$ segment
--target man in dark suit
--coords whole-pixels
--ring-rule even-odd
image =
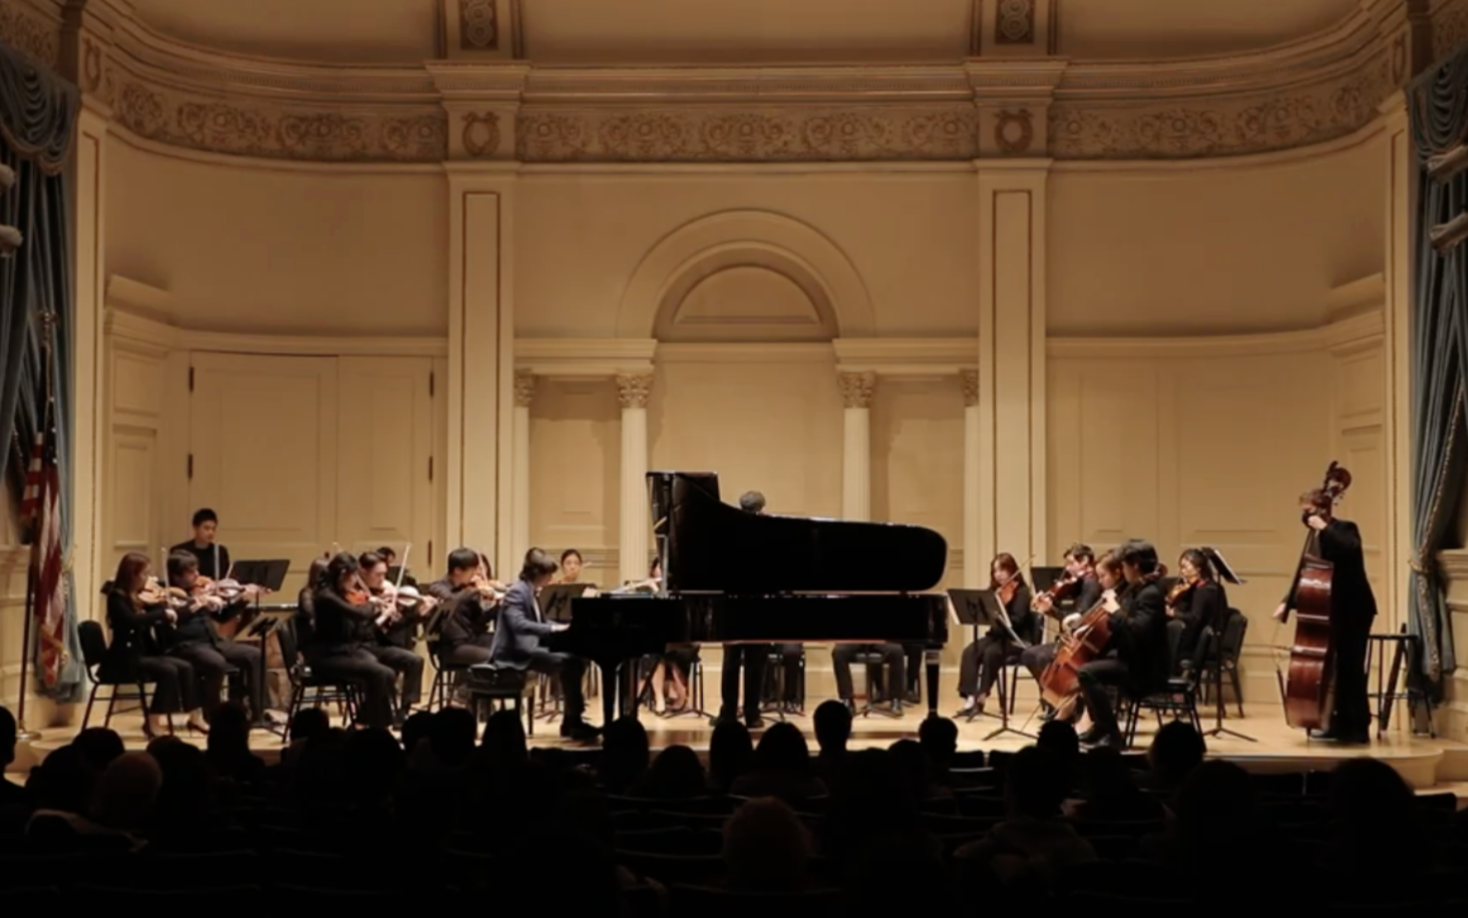
[[[583,741],[595,739],[600,732],[583,721],[585,704],[581,686],[585,665],[580,658],[543,647],[542,639],[567,629],[569,625],[545,621],[536,594],[549,583],[558,569],[558,563],[542,549],[532,548],[526,556],[519,580],[510,587],[500,604],[491,647],[491,663],[500,668],[527,670],[559,676],[566,706],[560,735]]]
[[[1093,725],[1080,739],[1086,744],[1121,747],[1123,740],[1107,689],[1115,686],[1135,700],[1166,684],[1170,665],[1167,636],[1166,596],[1158,583],[1161,573],[1157,551],[1151,543],[1132,539],[1117,550],[1123,573],[1129,587],[1121,601],[1121,609],[1110,617],[1111,637],[1108,647],[1115,655],[1096,660],[1081,667],[1077,675]]]
[[[744,675],[743,710],[745,724],[751,729],[762,727],[764,722],[760,714],[762,685],[766,660],[773,648],[768,644],[724,644],[721,686],[721,710],[710,722],[715,725],[722,720],[736,720],[739,707],[740,672],[742,667]],[[748,513],[763,514],[766,501],[763,495],[756,491],[748,491],[740,497],[740,508]]]
[[[1333,518],[1333,498],[1318,488],[1302,495],[1300,505],[1302,522],[1312,530],[1306,553],[1333,564],[1330,611],[1335,657],[1334,707],[1327,731],[1312,734],[1317,738],[1337,741],[1344,744],[1362,745],[1370,742],[1370,721],[1366,661],[1371,625],[1378,611],[1366,571],[1361,535],[1354,522]],[[1274,613],[1281,622],[1295,605],[1302,568],[1297,571],[1288,593]]]

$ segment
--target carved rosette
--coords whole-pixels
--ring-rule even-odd
[[[537,384],[537,378],[534,374],[527,372],[517,372],[514,380],[515,402],[518,407],[528,407],[532,405]]]
[[[462,50],[496,50],[498,46],[498,31],[496,0],[459,0],[460,18],[460,41]]]
[[[616,379],[619,402],[623,409],[643,409],[647,408],[654,376],[650,374],[617,374]]]
[[[873,371],[855,373],[841,373],[837,376],[845,408],[854,408],[869,409],[873,399],[876,381],[876,375]]]
[[[1006,154],[1015,155],[1029,152],[1034,140],[1034,129],[1031,112],[1027,108],[1016,111],[1002,110],[997,114],[994,127],[994,141],[996,146]]]
[[[965,406],[978,406],[980,393],[979,382],[979,375],[977,370],[963,370],[960,374]]]
[[[1034,23],[1035,9],[1034,0],[999,0],[996,6],[996,44],[1005,45],[1033,44],[1035,33]]]

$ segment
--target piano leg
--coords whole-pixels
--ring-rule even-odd
[[[611,725],[616,719],[616,709],[618,701],[620,684],[618,679],[620,663],[597,663],[602,673],[602,685],[603,729]]]
[[[925,662],[927,695],[928,717],[933,718],[939,717],[938,710],[939,687],[940,681],[940,665],[941,649],[929,648],[925,650]]]

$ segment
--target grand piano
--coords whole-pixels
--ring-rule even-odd
[[[661,594],[609,594],[572,600],[570,627],[555,639],[555,647],[595,662],[603,671],[605,723],[614,719],[618,668],[677,643],[890,642],[925,645],[929,716],[937,716],[939,653],[947,639],[948,609],[944,594],[924,593],[939,584],[947,562],[947,543],[937,532],[918,526],[755,514],[721,502],[716,473],[656,471],[647,474],[654,535],[664,575]]]

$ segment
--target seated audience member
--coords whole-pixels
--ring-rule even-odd
[[[263,760],[249,749],[250,724],[248,715],[243,705],[235,700],[222,705],[216,710],[207,742],[207,754],[209,763],[217,778],[230,780],[241,788],[258,788],[263,782],[265,767]]]
[[[90,727],[79,732],[72,742],[82,757],[84,763],[99,776],[111,762],[120,757],[127,751],[120,736],[116,731],[102,727]]]
[[[126,753],[111,762],[101,774],[94,788],[89,818],[72,823],[79,833],[86,834],[116,834],[129,838],[136,850],[145,844],[145,833],[153,826],[155,806],[162,786],[162,771],[156,760],[145,752]]]
[[[925,718],[920,727],[918,741],[928,756],[931,765],[933,782],[940,786],[951,786],[950,770],[957,753],[958,729],[953,719],[942,717]]]
[[[637,797],[667,799],[687,799],[705,796],[707,792],[707,780],[697,755],[691,748],[681,745],[675,745],[662,750],[652,762],[650,767],[632,788],[632,795]]]
[[[821,780],[811,775],[811,757],[804,737],[793,724],[782,722],[771,726],[761,738],[755,749],[749,772],[734,782],[730,793],[745,797],[776,797],[797,808],[803,800],[826,795],[827,789]]]
[[[1081,746],[1075,727],[1067,721],[1052,720],[1041,725],[1035,746],[1052,751],[1059,759],[1067,775],[1070,788],[1078,788],[1084,780]]]
[[[1172,794],[1177,792],[1188,777],[1204,760],[1207,749],[1205,740],[1192,725],[1182,721],[1172,721],[1159,728],[1148,750],[1149,769],[1139,782],[1145,789]]]
[[[821,849],[825,857],[837,865],[848,883],[855,880],[872,846],[894,840],[941,853],[941,847],[926,829],[909,783],[895,757],[885,750],[869,749],[850,753],[833,789],[820,828]]]
[[[163,736],[150,742],[147,751],[160,766],[161,784],[156,801],[155,816],[150,838],[154,846],[162,845],[170,850],[186,852],[198,843],[200,834],[209,832],[213,828],[214,776],[204,751],[173,736]]]
[[[1391,766],[1379,760],[1368,758],[1354,758],[1343,762],[1330,774],[1329,805],[1337,833],[1322,854],[1321,866],[1343,886],[1354,886],[1350,879],[1370,875],[1405,878],[1432,868],[1433,857],[1427,834],[1419,824],[1415,795],[1411,788]],[[1389,893],[1397,896],[1399,887]]]
[[[603,737],[603,752],[599,762],[598,779],[607,793],[621,795],[629,793],[631,788],[641,779],[648,768],[650,760],[649,742],[646,731],[640,722],[630,717],[621,717],[605,730]]]
[[[5,770],[15,761],[18,741],[18,727],[15,719],[9,710],[0,705],[0,810],[10,807],[30,808],[33,804],[32,796],[25,788],[8,780],[4,775]]]
[[[709,755],[709,789],[718,794],[727,794],[736,780],[746,773],[753,756],[753,742],[748,728],[742,723],[728,718],[716,725],[710,738]]]
[[[529,752],[525,730],[519,713],[512,710],[501,710],[491,715],[486,722],[480,744],[480,764],[492,778],[508,775],[525,766],[529,760]]]
[[[1084,799],[1074,808],[1073,817],[1086,821],[1136,821],[1161,820],[1165,814],[1160,800],[1137,789],[1128,763],[1117,749],[1099,748],[1090,751],[1083,759],[1084,783]]]
[[[1061,807],[1068,791],[1069,777],[1063,761],[1052,750],[1031,746],[1017,752],[1009,762],[1005,774],[1006,818],[991,829],[987,838],[961,846],[954,856],[967,862],[966,870],[988,875],[1010,886],[1052,883],[1057,873],[1072,864],[1097,860],[1095,850],[1061,815]]]
[[[295,766],[305,745],[312,739],[326,734],[330,729],[330,718],[326,711],[318,707],[298,709],[290,724],[288,735],[290,744],[281,756],[281,764],[288,769]]]
[[[933,770],[928,754],[917,740],[903,739],[895,742],[889,747],[889,751],[907,776],[914,797],[919,801],[929,800],[935,797],[952,796],[951,789],[937,785],[933,780]]]
[[[747,892],[787,892],[804,888],[813,844],[809,831],[787,804],[775,797],[752,799],[739,807],[724,825],[722,854],[727,870],[730,889]]]
[[[828,785],[834,783],[846,754],[852,727],[852,714],[850,708],[841,702],[833,699],[821,703],[814,712],[813,723],[819,751],[814,764],[815,775]]]

